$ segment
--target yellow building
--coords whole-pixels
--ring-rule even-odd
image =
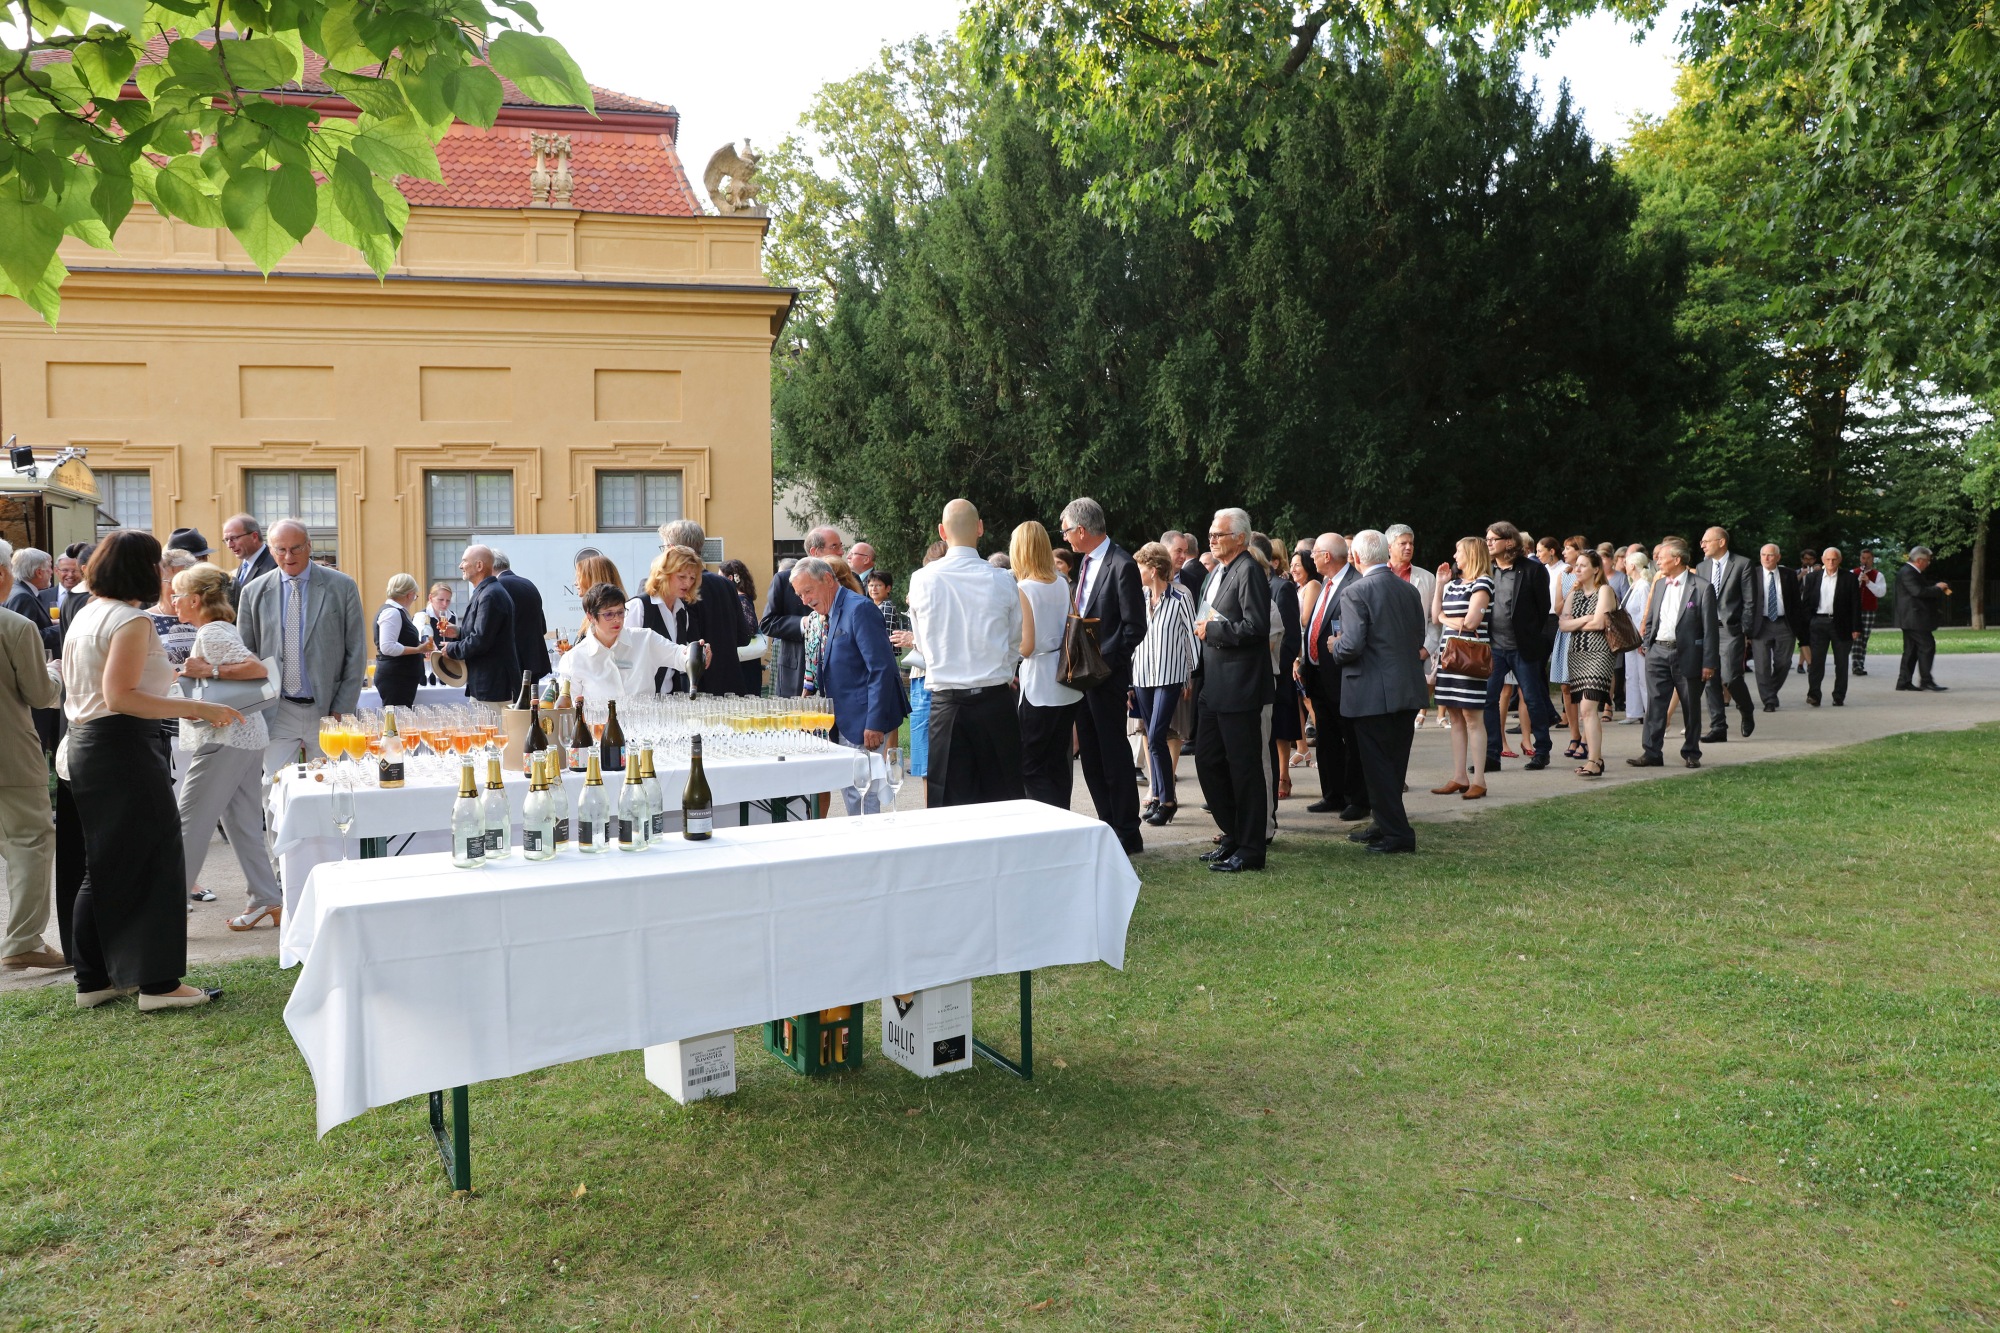
[[[771,567],[773,513],[769,417],[769,354],[792,297],[763,280],[763,218],[701,216],[675,149],[679,118],[672,109],[601,91],[598,116],[533,104],[510,86],[499,124],[487,132],[458,126],[439,149],[445,184],[407,183],[414,206],[398,266],[380,283],[357,256],[315,233],[266,280],[231,237],[134,209],[110,254],[69,243],[59,332],[17,301],[0,302],[0,430],[48,455],[65,446],[86,448],[112,516],[158,533],[197,526],[227,566],[220,525],[233,512],[305,519],[316,544],[377,599],[391,573],[455,579],[459,550],[477,535],[650,529],[668,518],[693,517],[765,583]],[[335,109],[311,70],[298,95],[324,111]]]

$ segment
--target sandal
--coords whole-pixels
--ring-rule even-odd
[[[1587,747],[1579,740],[1574,740],[1565,748],[1565,758],[1580,759],[1587,757]]]
[[[252,908],[241,915],[229,919],[226,924],[230,930],[240,932],[252,930],[267,917],[274,928],[280,926],[281,908],[275,905]]]
[[[1604,762],[1601,758],[1587,761],[1585,764],[1578,766],[1575,770],[1576,775],[1585,778],[1597,778],[1602,776],[1604,772]]]
[[[1310,754],[1294,751],[1289,760],[1288,767],[1295,768],[1311,766]]]

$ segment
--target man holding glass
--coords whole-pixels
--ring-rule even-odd
[[[810,609],[826,617],[825,665],[819,677],[821,692],[833,707],[837,740],[843,745],[869,752],[881,752],[885,739],[894,736],[908,710],[895,659],[881,615],[869,601],[842,585],[825,560],[808,555],[797,562],[789,576],[793,589]],[[848,815],[881,812],[880,786],[872,778],[863,790],[853,785],[842,790]]]
[[[253,657],[278,659],[281,699],[266,715],[270,740],[266,751],[265,774],[267,780],[302,751],[317,749],[320,717],[354,712],[365,680],[367,630],[355,579],[337,570],[313,561],[311,540],[302,522],[287,518],[271,526],[267,537],[276,568],[251,580],[242,590],[238,619],[239,636]]]

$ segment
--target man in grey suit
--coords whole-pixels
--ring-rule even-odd
[[[1332,660],[1342,674],[1340,702],[1343,717],[1351,720],[1373,817],[1373,826],[1348,835],[1376,854],[1413,853],[1416,845],[1403,800],[1416,715],[1428,699],[1423,663],[1426,610],[1422,597],[1390,567],[1391,545],[1382,532],[1370,529],[1357,533],[1350,544],[1362,577],[1349,580],[1340,596],[1338,636],[1332,640]]]
[[[287,518],[271,526],[267,540],[277,568],[248,582],[241,595],[237,628],[247,649],[257,656],[278,659],[281,701],[266,714],[270,737],[264,768],[267,779],[298,755],[302,742],[312,754],[320,717],[354,711],[365,680],[364,644],[368,638],[357,586],[352,577],[311,560],[311,541],[302,523]]]
[[[1684,538],[1671,535],[1658,548],[1658,573],[1652,588],[1641,639],[1649,698],[1642,730],[1643,753],[1626,761],[1634,767],[1662,766],[1665,725],[1670,700],[1678,694],[1687,728],[1681,752],[1687,768],[1700,767],[1699,704],[1701,682],[1715,678],[1720,663],[1713,587],[1687,566],[1691,552]]]
[[[1216,511],[1208,536],[1217,565],[1204,582],[1196,613],[1195,633],[1200,641],[1201,694],[1196,743],[1196,776],[1223,838],[1204,858],[1215,872],[1231,873],[1264,869],[1269,820],[1263,716],[1274,695],[1270,639],[1272,601],[1267,576],[1246,550],[1252,527],[1247,512],[1235,508]]]
[[[1696,574],[1709,585],[1714,597],[1718,639],[1718,672],[1705,686],[1709,730],[1701,737],[1702,743],[1723,743],[1728,740],[1727,698],[1738,707],[1743,737],[1748,738],[1755,730],[1755,714],[1748,682],[1744,678],[1747,635],[1755,615],[1756,582],[1749,558],[1730,552],[1728,531],[1718,526],[1705,531],[1701,544],[1706,557],[1700,564]],[[1691,726],[1696,716],[1689,714]]]

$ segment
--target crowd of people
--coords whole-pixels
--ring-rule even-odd
[[[871,546],[817,527],[762,600],[742,561],[707,570],[698,522],[663,524],[660,551],[636,588],[601,554],[577,564],[582,622],[550,638],[541,592],[489,545],[468,545],[458,566],[470,593],[459,609],[451,586],[395,573],[371,622],[354,579],[316,557],[304,524],[233,515],[222,531],[236,566],[225,571],[198,530],[116,531],[60,555],[0,545],[1,819],[10,903],[0,967],[74,967],[80,1008],[137,993],[142,1010],[205,1006],[220,992],[187,984],[185,914],[219,825],[243,871],[248,899],[232,930],[278,925],[283,905],[265,840],[269,780],[315,745],[321,717],[354,712],[370,676],[383,705],[409,704],[428,681],[461,685],[467,698],[498,710],[528,687],[611,699],[655,692],[762,693],[767,657],[774,694],[825,697],[841,744],[875,751],[910,723],[909,766],[933,807],[1028,797],[1068,809],[1077,767],[1097,812],[1130,854],[1179,813],[1178,759],[1191,743],[1202,802],[1218,829],[1204,858],[1220,873],[1261,870],[1294,766],[1318,763],[1322,795],[1305,809],[1359,825],[1348,837],[1380,855],[1415,851],[1404,799],[1414,732],[1432,717],[1451,732],[1451,769],[1434,794],[1480,799],[1507,757],[1535,772],[1553,764],[1551,729],[1565,725],[1576,777],[1600,778],[1617,701],[1641,734],[1629,765],[1661,766],[1676,711],[1682,763],[1698,767],[1703,747],[1750,735],[1798,668],[1811,706],[1843,706],[1888,583],[1867,552],[1851,571],[1836,547],[1796,571],[1768,544],[1752,563],[1721,528],[1644,547],[1531,538],[1504,521],[1462,541],[1434,571],[1418,567],[1409,527],[1324,534],[1285,553],[1236,507],[1215,513],[1205,541],[1174,530],[1129,552],[1110,538],[1104,508],[1082,497],[1062,509],[1055,538],[1036,520],[1014,527],[1003,550],[981,557],[985,526],[971,501],[951,500],[901,609]],[[1946,584],[1929,579],[1930,552],[1918,546],[1895,575],[1894,617],[1904,639],[1898,690],[1940,690],[1931,665]],[[250,711],[195,697],[179,681],[269,682]],[[881,783],[843,792],[849,814],[880,809]],[[1519,711],[1520,752],[1504,724]],[[61,948],[44,939],[53,910]]]

